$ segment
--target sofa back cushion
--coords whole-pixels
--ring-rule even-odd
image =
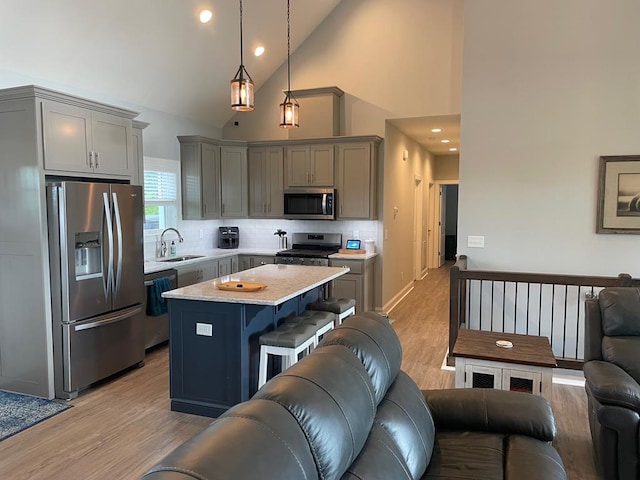
[[[393,438],[379,425],[375,424],[361,453],[349,467],[346,473],[343,475],[341,480],[359,480],[382,479],[405,480],[417,480],[412,474],[404,461],[401,453]]]
[[[631,376],[636,382],[640,384],[640,336],[617,336],[615,337],[604,337],[602,341],[602,355],[604,360],[612,363],[621,368]]]
[[[371,379],[360,361],[351,350],[339,345],[330,345],[320,349],[316,349],[313,353],[272,379],[255,394],[253,398],[272,401],[284,407],[293,416],[304,433],[316,464],[318,478],[330,480],[339,479],[359,454],[368,436],[373,423],[377,404]],[[281,475],[273,478],[298,478]]]
[[[304,433],[293,416],[283,407],[277,403],[263,400],[251,400],[235,406],[226,412],[206,429],[177,448],[143,476],[144,479],[167,478],[192,478],[222,478],[250,480],[262,480],[266,478],[290,478],[310,480],[317,478],[316,466]]]
[[[435,428],[433,419],[421,391],[412,379],[405,373],[401,371],[378,407],[375,423],[385,430],[395,443],[413,479],[420,479],[424,473],[431,459],[435,438]]]
[[[607,336],[640,336],[640,289],[631,287],[613,287],[604,289],[599,294],[599,303],[601,312],[603,333]]]
[[[402,349],[396,333],[385,318],[373,312],[347,317],[341,325],[325,335],[319,347],[331,345],[342,345],[348,348],[359,358],[370,377],[374,387],[377,404],[381,401],[387,390],[394,381],[400,369],[402,358]]]

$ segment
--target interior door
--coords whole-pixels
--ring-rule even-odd
[[[111,193],[114,239],[114,268],[113,281],[114,289],[113,308],[118,309],[142,303],[144,299],[143,244],[143,198],[142,187],[138,186],[119,184],[111,184]]]
[[[438,222],[439,228],[439,237],[438,260],[438,267],[444,266],[445,260],[445,248],[446,226],[446,191],[442,184],[439,187],[439,218]]]

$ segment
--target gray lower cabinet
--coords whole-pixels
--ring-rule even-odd
[[[220,277],[234,273],[239,272],[239,263],[238,265],[239,258],[237,255],[232,257],[228,257],[219,259],[218,262],[219,266],[218,271],[218,276]]]
[[[239,271],[247,270],[248,269],[258,267],[262,265],[271,264],[275,263],[275,256],[267,255],[239,255]]]
[[[212,261],[200,262],[193,265],[178,267],[178,288],[213,279],[219,277],[219,260],[210,260]]]
[[[350,268],[350,272],[332,281],[330,288],[330,295],[335,297],[346,298],[352,298],[356,300],[356,312],[366,312],[374,309],[374,273],[375,257],[364,260],[336,259],[330,259],[330,266],[337,267],[346,267]]]

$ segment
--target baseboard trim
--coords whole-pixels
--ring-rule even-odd
[[[390,313],[414,288],[414,282],[412,282],[404,288],[386,304],[383,307],[383,311]]]

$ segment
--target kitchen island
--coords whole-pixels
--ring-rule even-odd
[[[308,304],[320,298],[324,298],[328,282],[349,272],[349,268],[270,264],[163,293],[169,304],[170,388],[171,410],[216,417],[235,404],[248,400],[257,391],[259,359],[259,337],[284,322],[286,318],[303,312]],[[219,290],[217,284],[229,281],[267,284],[265,289],[253,292]]]

